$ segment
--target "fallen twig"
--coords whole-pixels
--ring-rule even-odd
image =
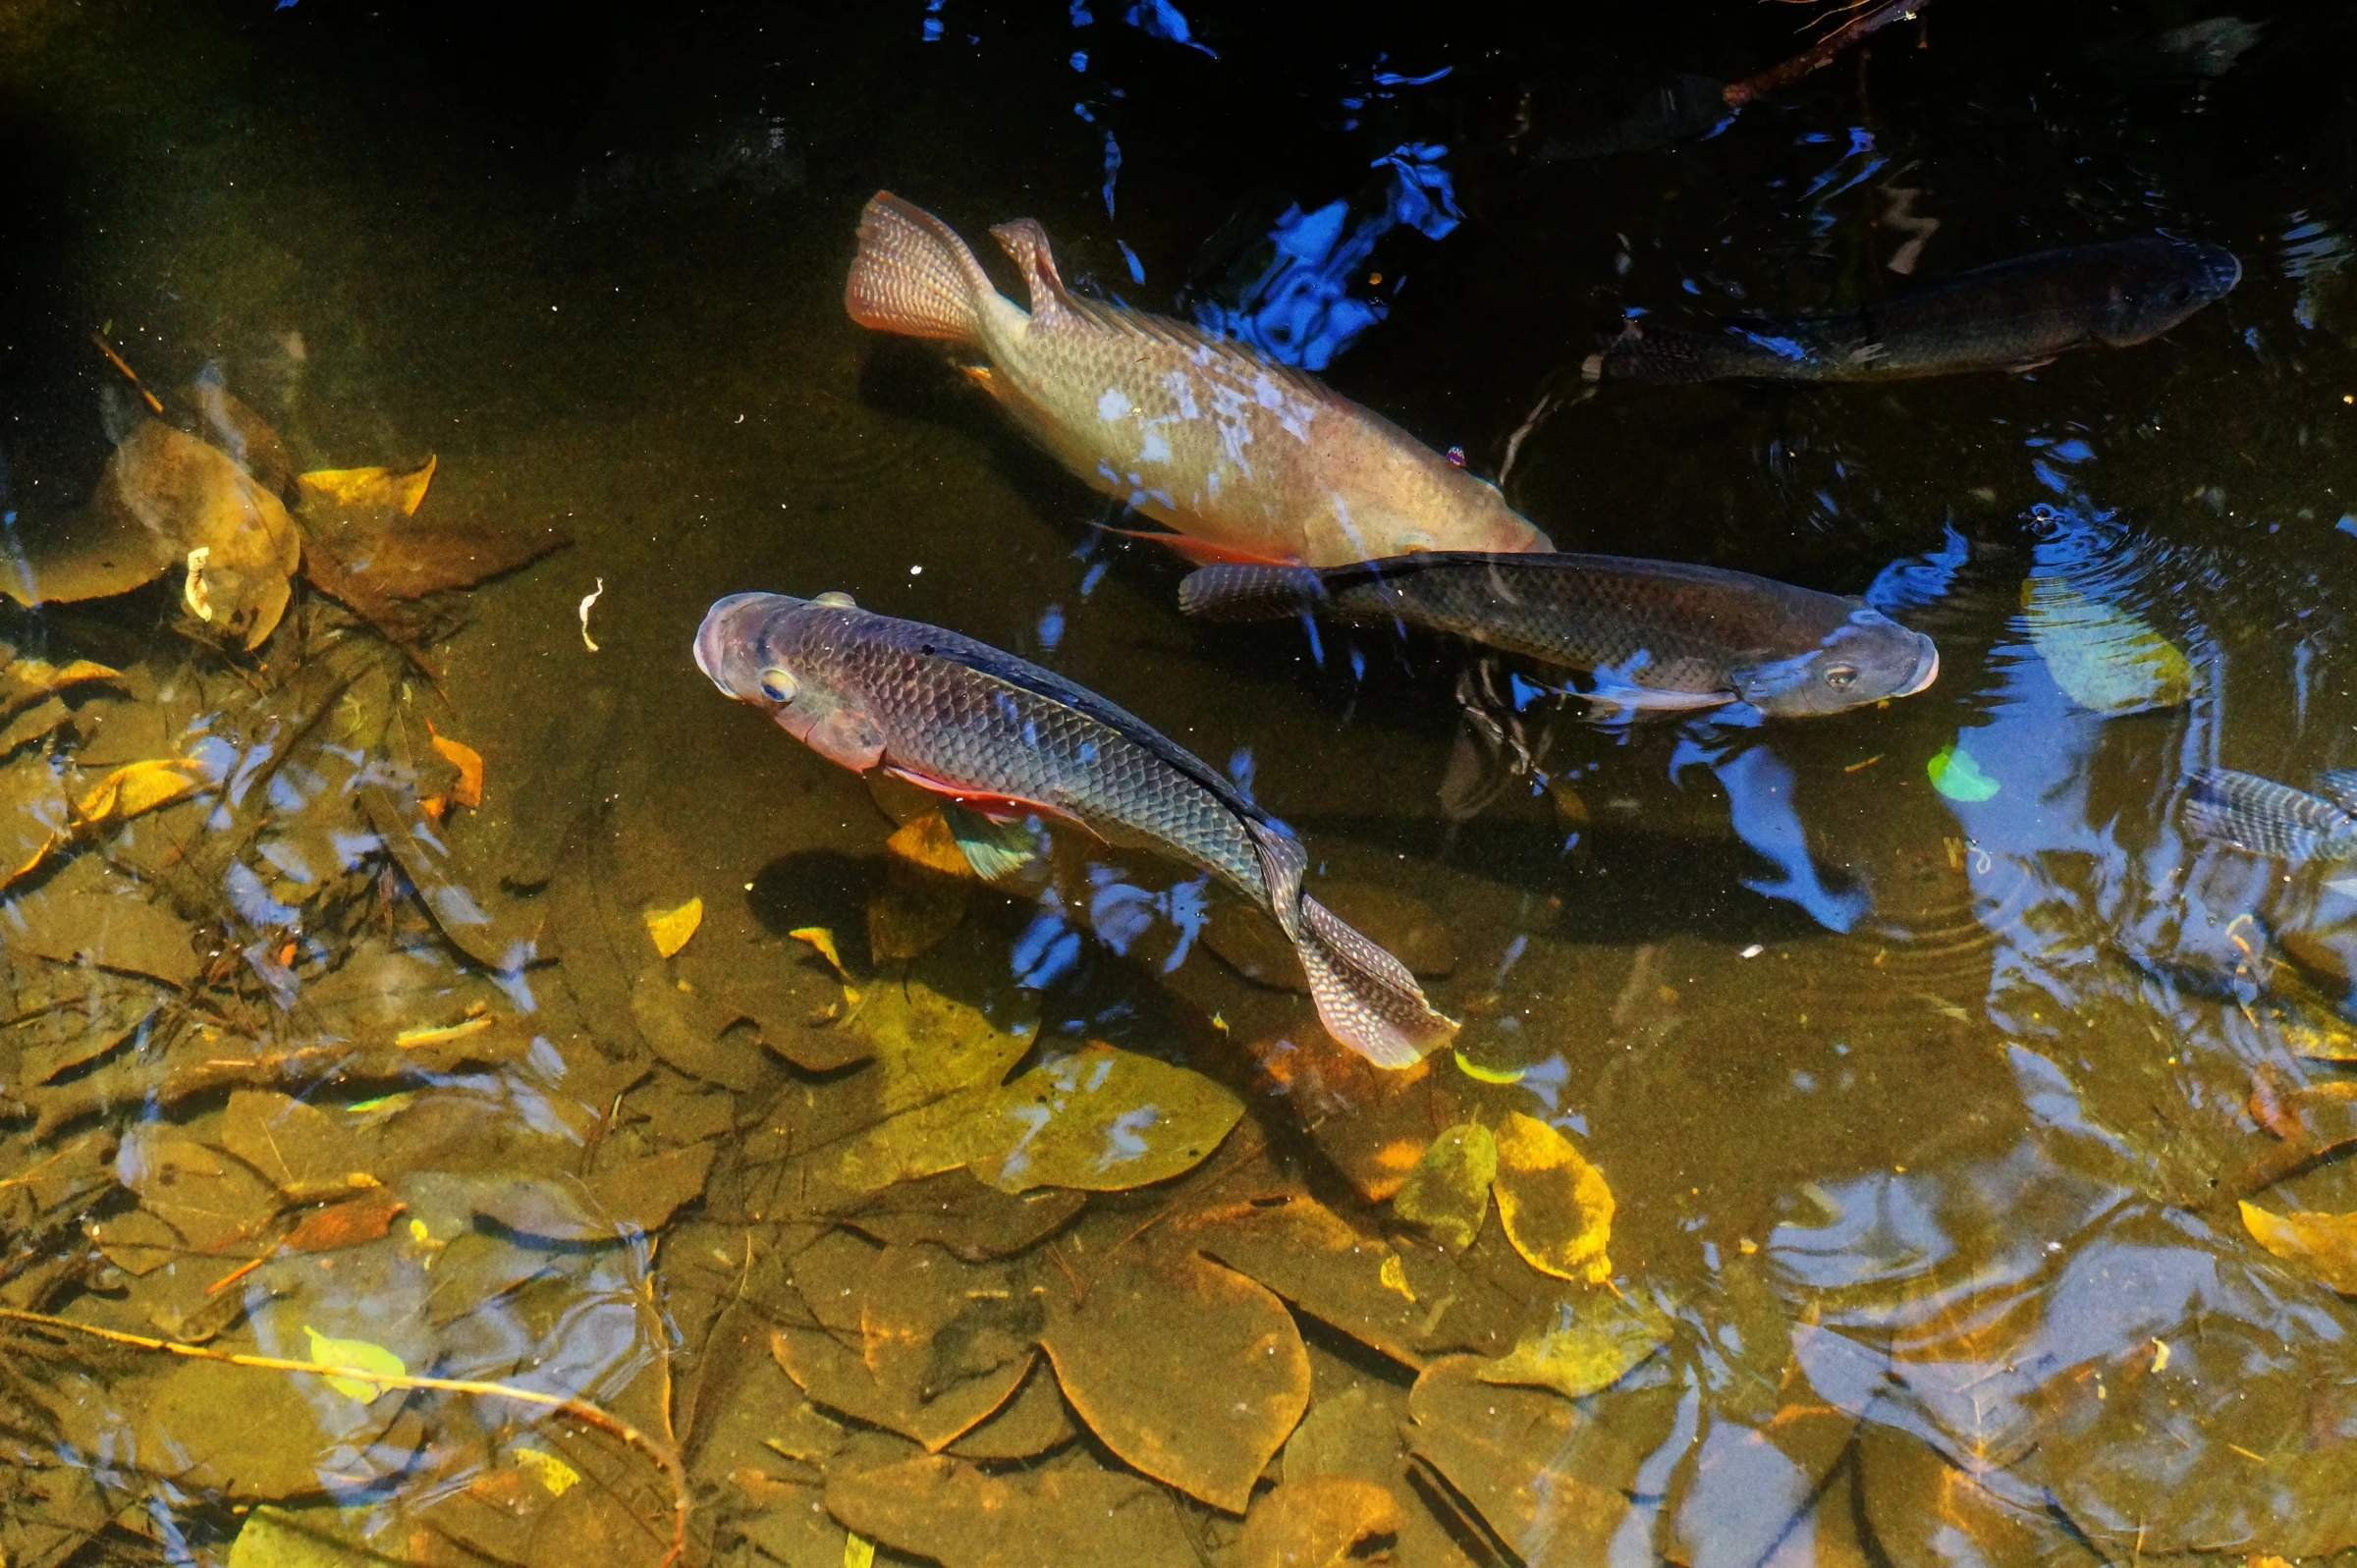
[[[1722,96],[1729,108],[1740,108],[1826,66],[1845,50],[1893,22],[1913,20],[1932,0],[1890,0],[1831,31],[1814,46],[1777,66],[1726,87]]]

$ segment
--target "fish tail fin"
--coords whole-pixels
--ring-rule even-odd
[[[1412,1066],[1454,1035],[1458,1024],[1432,1008],[1410,971],[1393,954],[1339,918],[1314,898],[1303,894],[1299,906],[1302,919],[1294,939],[1323,1026],[1339,1042],[1384,1069],[1400,1069]]]
[[[1282,619],[1315,611],[1328,597],[1320,571],[1309,568],[1223,564],[1206,566],[1188,574],[1178,586],[1179,609],[1187,615],[1218,621],[1252,621]]]
[[[2250,852],[2294,861],[2345,857],[2357,844],[2357,819],[2329,800],[2261,777],[2227,769],[2205,769],[2193,775],[2182,808],[2183,824],[2196,836],[2222,841]]]
[[[888,192],[879,191],[862,210],[856,253],[845,289],[846,311],[860,326],[904,336],[944,340],[971,348],[981,346],[982,307],[996,292],[976,257],[959,237],[938,218]]]

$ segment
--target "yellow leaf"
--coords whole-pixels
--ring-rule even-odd
[[[845,982],[849,982],[850,978],[840,957],[832,933],[824,927],[804,927],[792,930],[788,934],[791,939],[805,943],[816,950]]]
[[[474,748],[440,734],[428,719],[426,725],[432,749],[455,767],[458,773],[458,780],[449,792],[451,801],[472,810],[479,807],[483,797],[484,766],[482,757]]]
[[[421,463],[404,470],[379,466],[314,470],[301,474],[297,480],[306,506],[316,502],[352,507],[391,508],[407,515],[414,514],[424,498],[437,466],[437,459],[430,454]]]
[[[0,718],[5,718],[44,698],[76,686],[96,683],[116,683],[122,679],[119,670],[82,659],[61,667],[33,659],[23,659],[0,667]]]
[[[2244,1201],[2238,1206],[2246,1229],[2263,1248],[2279,1258],[2307,1267],[2333,1290],[2346,1295],[2357,1295],[2357,1215],[2306,1212],[2275,1215]]]
[[[513,1452],[518,1467],[532,1475],[552,1496],[561,1496],[581,1481],[579,1473],[557,1456],[532,1448],[519,1448]]]
[[[309,1360],[330,1367],[399,1378],[407,1375],[405,1363],[383,1347],[366,1341],[324,1336],[305,1324],[303,1330],[309,1341]],[[330,1376],[324,1379],[331,1388],[358,1401],[370,1402],[387,1390],[383,1384],[359,1379]]]
[[[646,911],[643,918],[658,953],[665,958],[671,957],[683,948],[699,928],[703,912],[700,895],[671,909]]]
[[[1453,1251],[1470,1247],[1481,1229],[1499,1163],[1497,1144],[1491,1132],[1480,1123],[1468,1121],[1444,1129],[1424,1151],[1392,1201],[1396,1215],[1426,1229]]]
[[[1460,1051],[1455,1051],[1453,1054],[1456,1065],[1468,1077],[1478,1082],[1491,1085],[1508,1085],[1518,1082],[1525,1074],[1525,1068],[1491,1068],[1472,1061]]]
[[[973,880],[974,873],[942,812],[935,810],[913,818],[894,832],[885,841],[886,851],[912,865],[959,880]]]
[[[131,764],[113,771],[79,801],[77,812],[84,822],[95,823],[125,820],[170,803],[193,792],[202,782],[192,763],[178,759],[161,759]]]
[[[1379,1281],[1386,1288],[1398,1293],[1412,1304],[1417,1298],[1406,1277],[1403,1262],[1397,1254],[1388,1254],[1379,1267]]]
[[[1498,1165],[1493,1190],[1503,1226],[1511,1245],[1535,1270],[1559,1277],[1601,1284],[1610,1280],[1612,1268],[1606,1252],[1616,1201],[1602,1175],[1557,1128],[1520,1112],[1508,1112],[1495,1133]]]
[[[872,1568],[876,1554],[876,1544],[854,1532],[848,1532],[842,1560],[843,1568]]]

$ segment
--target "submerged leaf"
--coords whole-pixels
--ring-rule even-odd
[[[455,804],[469,809],[479,808],[483,801],[484,764],[480,753],[470,746],[441,734],[428,719],[426,725],[431,747],[457,770],[458,777],[450,791],[449,799]]]
[[[949,1568],[1079,1568],[1090,1563],[1150,1568],[1201,1560],[1180,1514],[1157,1488],[1132,1477],[1091,1465],[996,1475],[943,1455],[866,1469],[840,1467],[828,1471],[825,1498],[827,1511],[853,1532]]]
[[[243,1525],[227,1555],[227,1568],[382,1568],[383,1555],[363,1544],[369,1517],[365,1509],[289,1511],[273,1507],[255,1508]]]
[[[1098,1191],[1122,1191],[1169,1178],[1192,1168],[1213,1152],[1242,1115],[1242,1104],[1232,1092],[1202,1075],[1099,1043],[1038,1067],[1006,1085],[980,1113],[971,1170],[978,1179],[1011,1194],[1045,1185]]]
[[[1244,1568],[1342,1568],[1368,1560],[1361,1548],[1398,1534],[1405,1516],[1389,1488],[1370,1481],[1345,1476],[1321,1476],[1288,1481],[1252,1507],[1238,1541],[1237,1555]]]
[[[965,918],[971,892],[970,876],[947,876],[896,858],[887,864],[884,888],[866,904],[866,921],[871,958],[878,963],[902,962],[920,956],[948,938]]]
[[[2001,787],[1999,782],[1983,773],[1976,759],[1959,740],[1943,748],[1927,762],[1926,772],[1935,788],[1945,797],[1966,803],[1978,803],[1994,797]]]
[[[7,719],[44,699],[73,688],[92,684],[119,684],[123,678],[120,671],[88,660],[77,660],[61,667],[36,659],[22,659],[0,664],[0,719]]]
[[[1472,1245],[1487,1215],[1491,1185],[1498,1168],[1498,1147],[1488,1127],[1469,1121],[1445,1128],[1427,1148],[1392,1202],[1396,1215],[1422,1227],[1445,1244],[1459,1251]]]
[[[411,516],[421,505],[437,467],[438,459],[431,454],[419,463],[401,469],[379,466],[312,470],[296,476],[305,514],[315,510],[342,507],[384,509]]]
[[[1612,1276],[1607,1251],[1615,1202],[1603,1177],[1557,1128],[1520,1112],[1508,1112],[1496,1133],[1498,1169],[1493,1186],[1506,1235],[1514,1248],[1534,1269],[1559,1277],[1602,1284]]]
[[[2357,1215],[2309,1212],[2273,1214],[2245,1201],[2238,1205],[2245,1227],[2260,1245],[2275,1256],[2307,1268],[2332,1289],[2344,1295],[2357,1295]]]
[[[1483,1364],[1475,1374],[1483,1383],[1548,1387],[1571,1399],[1583,1398],[1611,1386],[1657,1352],[1668,1341],[1669,1324],[1659,1315],[1628,1304],[1603,1291],[1593,1291],[1559,1306],[1556,1322],[1546,1330],[1520,1342],[1507,1354]]]
[[[1414,1455],[1444,1478],[1522,1562],[1581,1566],[1613,1560],[1612,1543],[1631,1509],[1622,1488],[1634,1480],[1637,1460],[1576,1407],[1548,1393],[1496,1386],[1478,1380],[1479,1363],[1470,1357],[1450,1357],[1431,1364],[1411,1389],[1406,1436]]]
[[[1310,1364],[1291,1317],[1275,1295],[1243,1276],[1192,1254],[1152,1261],[1132,1245],[1106,1265],[1077,1303],[1054,1289],[1046,1296],[1051,1318],[1039,1339],[1075,1413],[1117,1455],[1141,1472],[1226,1512],[1242,1514],[1256,1480],[1301,1417],[1309,1396]]]
[[[2138,617],[2080,593],[2057,575],[2037,575],[2024,580],[2021,601],[2029,636],[2058,687],[2079,706],[2110,715],[2182,704],[2191,693],[2192,670],[2184,653]]]
[[[87,824],[126,820],[182,799],[201,786],[203,780],[195,764],[180,759],[162,759],[134,763],[113,771],[87,791],[77,804],[78,815]]]
[[[674,908],[649,910],[644,913],[643,919],[656,950],[661,957],[668,958],[678,953],[693,936],[699,927],[704,912],[700,896],[693,896]]]
[[[167,559],[187,562],[192,576],[185,598],[199,619],[218,625],[250,651],[266,640],[283,616],[301,554],[301,538],[284,504],[224,453],[205,442],[159,421],[145,419],[122,441],[106,469],[91,510],[124,512],[148,530]]]
[[[397,1378],[407,1376],[407,1366],[391,1351],[369,1341],[324,1336],[306,1324],[301,1327],[309,1343],[309,1359],[322,1365],[360,1372],[375,1373]],[[329,1376],[324,1379],[328,1387],[366,1404],[389,1390],[384,1384],[354,1378]]]

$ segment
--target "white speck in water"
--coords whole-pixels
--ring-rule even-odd
[[[924,569],[923,565],[912,565],[909,569],[909,573],[912,577],[921,575]]]
[[[1739,957],[1746,959],[1757,957],[1765,951],[1764,946],[1755,943],[1741,950]]]

